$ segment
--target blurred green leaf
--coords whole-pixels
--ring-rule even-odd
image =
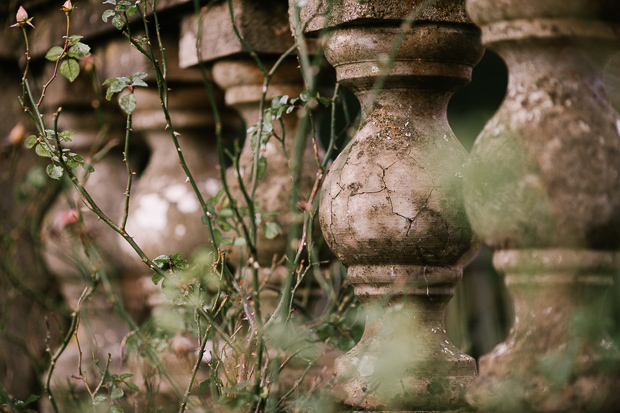
[[[63,176],[63,169],[61,166],[51,165],[51,164],[47,166],[46,171],[49,177],[53,179],[58,180]]]
[[[267,221],[263,226],[263,231],[266,239],[273,239],[280,235],[282,231],[280,226],[277,222],[273,221]]]
[[[124,413],[124,411],[122,407],[120,405],[116,404],[113,404],[109,406],[107,410],[107,413]]]
[[[120,97],[119,102],[120,105],[124,112],[129,115],[130,114],[134,111],[137,105],[137,102],[135,97],[133,93],[129,93],[131,94],[124,95]]]

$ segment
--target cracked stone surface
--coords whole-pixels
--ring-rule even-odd
[[[506,274],[506,283],[515,303],[515,322],[508,338],[480,360],[481,379],[470,390],[467,399],[481,411],[564,412],[615,412],[620,401],[620,355],[605,331],[601,300],[620,264],[620,117],[609,102],[601,74],[613,51],[617,51],[620,38],[620,3],[614,0],[562,1],[468,0],[467,7],[473,20],[481,26],[483,41],[501,55],[509,67],[510,75],[506,99],[476,141],[465,169],[464,195],[467,212],[473,228],[486,243],[497,250],[494,259],[495,268]],[[578,325],[576,320],[587,320],[588,328]],[[510,404],[500,395],[510,393]],[[558,376],[558,368],[566,369]]]
[[[465,388],[476,374],[475,361],[455,348],[447,339],[443,325],[445,307],[462,275],[462,267],[476,251],[477,245],[466,217],[462,201],[461,184],[467,154],[451,131],[446,116],[446,107],[453,92],[469,81],[472,68],[482,55],[478,30],[470,24],[443,24],[443,19],[417,24],[407,33],[381,90],[375,90],[374,85],[384,69],[378,58],[389,51],[399,29],[370,23],[357,27],[341,27],[331,32],[324,40],[326,58],[336,68],[338,81],[357,95],[363,107],[363,118],[356,136],[333,163],[321,189],[320,220],[324,236],[331,249],[348,268],[347,277],[368,313],[364,335],[358,345],[336,362],[337,390],[346,404],[365,410],[429,411],[458,409],[464,405]],[[451,10],[462,10],[463,1],[443,1],[442,5]],[[362,7],[380,8],[388,3],[371,0]],[[458,13],[449,17],[460,22]]]

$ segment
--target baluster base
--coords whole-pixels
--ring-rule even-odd
[[[336,390],[347,405],[360,407],[366,411],[428,411],[456,409],[465,406],[464,397],[466,387],[476,376],[476,362],[448,341],[444,327],[445,306],[454,294],[454,287],[461,278],[461,269],[457,267],[430,267],[410,265],[380,265],[376,266],[351,266],[348,271],[348,279],[354,286],[356,295],[366,310],[367,320],[363,337],[353,349],[336,361],[336,376],[340,379]]]
[[[515,310],[515,322],[507,339],[480,360],[480,377],[468,392],[467,399],[472,405],[485,412],[617,412],[620,404],[620,352],[605,331],[604,293],[613,283],[613,274],[620,269],[620,254],[616,252],[561,249],[542,250],[500,250],[494,254],[494,266],[506,275],[505,282],[514,300]]]

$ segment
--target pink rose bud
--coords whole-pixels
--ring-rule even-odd
[[[16,18],[17,22],[24,22],[28,20],[28,14],[24,8],[22,7],[24,6],[20,6],[16,14]]]
[[[65,12],[69,12],[73,10],[73,6],[70,0],[67,0],[63,5],[63,9]]]

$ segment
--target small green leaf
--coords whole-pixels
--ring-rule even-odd
[[[157,285],[164,277],[158,273],[154,273],[152,277],[152,281],[154,285]],[[128,382],[124,383],[128,385]]]
[[[128,378],[133,377],[133,374],[127,373],[123,374],[121,374],[120,379],[121,380],[123,381],[127,379]]]
[[[228,231],[232,229],[232,227],[228,222],[226,219],[219,217],[216,220],[217,224],[221,230],[226,231]]]
[[[58,180],[63,176],[63,171],[62,167],[51,164],[47,166],[46,171],[49,177],[53,179]]]
[[[124,26],[124,22],[123,22],[122,18],[117,15],[115,15],[112,19],[112,21],[111,21],[115,28],[119,29],[117,30],[122,30]]]
[[[115,11],[113,9],[109,9],[105,11],[104,11],[102,15],[102,20],[107,23],[109,18],[115,15]]]
[[[46,157],[50,158],[53,156],[52,153],[42,144],[40,143],[35,146],[35,151],[37,154],[38,155],[42,157]]]
[[[107,396],[103,395],[98,395],[94,397],[93,402],[94,405],[98,405],[106,401],[107,400]]]
[[[264,175],[265,172],[267,168],[267,159],[263,157],[261,157],[260,159],[259,157],[257,168],[257,175],[258,179],[261,179]]]
[[[295,108],[294,106],[289,106],[288,108],[287,106],[286,113],[286,114],[290,114]]]
[[[76,79],[80,72],[79,63],[74,59],[67,59],[61,63],[59,71],[64,76],[71,82],[72,82]]]
[[[129,77],[131,81],[134,81],[145,78],[149,75],[145,72],[137,72],[130,76]]]
[[[71,46],[68,51],[68,56],[77,59],[81,59],[90,55],[90,46],[80,42],[76,42],[75,45]]]
[[[23,402],[23,406],[26,406],[40,399],[41,397],[41,396],[30,394],[27,399]]]
[[[76,135],[76,132],[70,131],[63,131],[58,134],[59,139],[60,139],[66,142],[70,142],[72,140],[68,137],[71,136]]]
[[[119,103],[121,107],[128,115],[131,114],[136,107],[137,106],[137,102],[135,97],[133,93],[125,95],[124,95],[120,97],[119,102]]]
[[[113,404],[109,406],[107,410],[107,413],[124,413],[124,411],[120,405],[116,404]]]
[[[324,97],[318,97],[319,102],[325,106],[325,107],[329,107],[331,105],[332,101],[330,98]]]
[[[127,387],[128,387],[132,390],[136,392],[140,391],[139,390],[139,387],[135,384],[133,382],[127,382],[129,381],[124,382]]]
[[[138,11],[138,8],[135,6],[129,6],[126,12],[127,16],[131,17],[135,15]]]
[[[222,208],[219,212],[219,217],[226,218],[232,218],[234,217],[234,213],[232,209],[228,208]]]
[[[241,237],[234,239],[233,246],[236,247],[241,247],[247,244],[245,238]]]
[[[63,48],[58,46],[53,46],[55,47],[50,48],[48,52],[46,53],[45,58],[50,61],[56,61],[63,54],[64,50]]]
[[[123,398],[124,394],[123,390],[119,388],[114,388],[116,389],[113,389],[110,395],[110,398],[114,400],[115,399]]]
[[[204,391],[208,390],[210,384],[212,380],[213,379],[209,379],[202,381],[199,385],[199,391]]]
[[[116,0],[107,0],[102,4],[109,4],[116,5]]]
[[[84,168],[83,169],[88,171],[89,173],[93,173],[95,170],[93,166],[85,162],[84,162],[80,165]]]
[[[24,143],[25,147],[28,149],[32,148],[32,147],[38,143],[38,139],[36,135],[31,135],[27,137]]]
[[[263,226],[263,231],[266,239],[273,239],[280,235],[282,231],[281,230],[280,226],[277,222],[273,221],[267,221]]]
[[[81,164],[74,159],[66,159],[65,161],[69,167],[74,168],[78,167]]]
[[[216,247],[222,242],[222,235],[220,231],[218,230],[213,230],[213,234],[214,238],[213,242]]]
[[[304,102],[308,102],[310,99],[310,93],[306,90],[304,90],[304,91],[300,93],[300,99]]]
[[[221,243],[227,245],[231,245],[233,244],[233,240],[234,239],[225,237],[221,239]]]

